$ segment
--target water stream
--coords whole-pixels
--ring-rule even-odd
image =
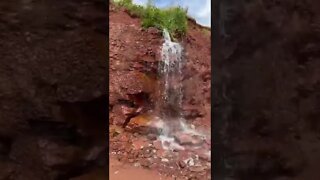
[[[158,72],[161,77],[159,89],[160,98],[157,105],[159,115],[162,119],[166,119],[168,121],[175,121],[183,116],[181,112],[183,95],[182,88],[182,74],[183,60],[182,55],[183,47],[178,43],[172,42],[169,34],[165,29],[163,33],[165,42],[163,43],[161,51],[161,60],[158,67]]]
[[[174,137],[173,139],[173,134],[180,131],[188,134],[201,135],[193,129],[188,126],[185,122],[182,111],[183,91],[183,71],[185,60],[183,57],[183,47],[179,43],[171,41],[170,35],[167,30],[163,31],[164,42],[161,49],[161,60],[158,67],[158,72],[160,76],[158,92],[159,94],[159,98],[156,104],[156,114],[158,118],[157,124],[158,128],[162,131],[159,139],[163,142],[169,142],[170,147],[164,147],[168,149],[183,149],[185,148],[176,143]]]

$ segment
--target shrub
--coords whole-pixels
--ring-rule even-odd
[[[140,17],[142,20],[142,27],[144,28],[155,27],[161,30],[166,29],[167,29],[171,36],[176,37],[180,37],[186,34],[187,28],[187,11],[180,7],[174,7],[166,9],[159,9],[152,5],[150,1],[149,2],[146,7],[140,6],[141,5],[136,5],[132,3],[132,0],[117,0],[119,1],[115,1],[116,5],[124,7],[128,10],[130,15]]]

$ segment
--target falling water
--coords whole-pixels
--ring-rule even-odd
[[[181,121],[183,116],[181,112],[183,95],[182,76],[183,61],[182,54],[183,50],[182,46],[178,43],[172,42],[169,34],[167,30],[163,31],[164,42],[162,46],[161,53],[161,60],[158,67],[160,68],[158,70],[161,77],[159,89],[159,93],[160,97],[157,103],[157,107],[160,118],[164,120],[172,128],[178,128],[177,124]]]
[[[185,149],[175,141],[173,137],[174,133],[179,132],[183,132],[187,134],[202,135],[187,126],[183,117],[182,109],[183,91],[183,64],[184,66],[183,49],[179,43],[171,41],[170,35],[167,30],[163,31],[164,42],[161,49],[161,60],[158,67],[158,72],[160,76],[158,93],[159,91],[159,98],[156,104],[156,108],[157,122],[155,125],[162,131],[159,138],[162,142],[163,147],[166,149]],[[165,142],[169,142],[169,146],[164,143]]]

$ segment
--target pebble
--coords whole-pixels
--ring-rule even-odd
[[[157,135],[153,134],[148,134],[147,137],[148,139],[153,141],[156,140],[157,140]]]
[[[165,158],[162,158],[161,161],[164,162],[169,162],[169,160]]]
[[[179,160],[178,165],[180,168],[185,168],[186,167],[186,163],[184,161],[180,161]]]
[[[138,163],[134,163],[134,167],[140,167],[141,165],[141,164],[137,162]]]

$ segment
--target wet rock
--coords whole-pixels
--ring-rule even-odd
[[[174,134],[174,137],[179,144],[184,145],[201,145],[199,144],[203,143],[203,139],[199,136],[188,134],[181,132],[179,132]]]
[[[157,135],[155,134],[148,134],[147,137],[148,139],[153,141],[157,139]]]
[[[206,161],[210,161],[211,160],[210,157],[211,159],[210,152],[208,150],[204,149],[199,149],[194,152],[198,155],[199,158]]]
[[[185,168],[187,164],[183,161],[181,159],[178,163],[178,166],[181,168]]]

